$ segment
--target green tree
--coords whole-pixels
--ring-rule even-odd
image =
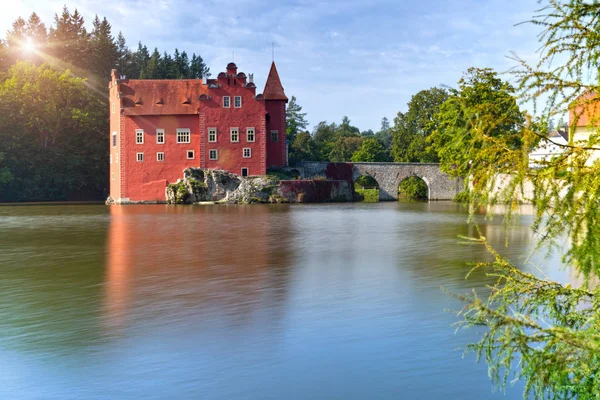
[[[392,138],[389,120],[388,119],[387,117],[383,117],[381,123],[381,127],[379,131],[374,135],[379,139],[386,149],[390,149],[392,142]]]
[[[436,87],[425,90],[423,90],[412,96],[408,104],[408,111],[405,113],[399,112],[394,122],[394,126],[391,130],[392,136],[392,147],[391,152],[396,162],[438,162],[438,157],[436,152],[431,149],[426,142],[435,127],[435,122],[434,117],[442,104],[448,97],[448,91]]]
[[[164,77],[160,75],[164,73],[161,69],[162,65],[162,61],[161,56],[157,48],[155,48],[147,63],[146,67],[142,71],[140,77],[142,79],[158,79]]]
[[[342,120],[342,122],[338,127],[337,131],[336,132],[336,136],[341,137],[347,137],[360,136],[360,130],[356,127],[351,125],[351,123],[350,119],[346,116],[344,116]]]
[[[190,62],[190,78],[195,79],[199,79],[203,77],[210,77],[210,70],[204,62],[202,57],[198,56],[194,53]]]
[[[359,136],[338,136],[336,141],[333,144],[333,146],[328,156],[328,160],[334,162],[346,162],[351,161],[353,154],[357,152],[361,147],[363,140],[363,138]]]
[[[540,62],[533,65],[515,56],[518,66],[513,70],[518,84],[516,91],[523,101],[531,101],[542,105],[542,117],[536,120],[521,117],[511,99],[513,90],[487,71],[485,79],[465,80],[476,84],[469,89],[478,101],[473,102],[461,93],[453,94],[441,109],[440,142],[454,148],[455,156],[443,155],[448,170],[452,158],[458,173],[471,172],[475,205],[487,205],[502,201],[511,202],[526,195],[524,185],[529,183],[533,188],[530,200],[535,210],[534,230],[539,233],[539,245],[566,245],[563,259],[568,267],[581,274],[584,283],[578,287],[559,283],[522,270],[490,248],[483,236],[473,238],[473,242],[487,247],[493,256],[493,262],[476,264],[475,268],[486,268],[497,280],[488,298],[480,298],[476,295],[460,296],[467,304],[461,313],[463,326],[486,327],[480,340],[469,347],[488,362],[491,379],[498,385],[505,385],[509,378],[522,379],[530,399],[595,399],[600,392],[600,286],[596,283],[600,272],[600,222],[599,218],[600,164],[594,160],[600,150],[597,114],[600,89],[600,51],[598,35],[600,28],[600,3],[577,0],[550,1],[530,22],[541,28]],[[545,131],[549,119],[572,111],[571,134],[580,110],[592,111],[589,138],[575,142],[572,135],[569,145],[563,145],[565,153],[532,172],[527,165],[527,150],[537,141],[548,141]],[[500,173],[507,182],[503,191],[496,190]],[[470,170],[465,166],[469,160],[473,160]],[[512,208],[507,209],[509,222]],[[501,90],[489,90],[494,86]]]
[[[313,161],[318,159],[316,145],[312,137],[308,131],[302,131],[296,134],[290,145],[289,158],[290,162],[305,161]]]
[[[313,132],[313,136],[317,149],[317,155],[318,160],[329,161],[329,156],[333,148],[336,137],[337,125],[334,123],[328,124],[327,121],[321,121],[314,127]]]
[[[176,79],[176,69],[175,69],[173,57],[165,51],[160,59],[157,77],[159,79]]]
[[[150,54],[147,47],[140,42],[138,42],[138,46],[137,50],[133,53],[132,57],[133,57],[131,69],[129,72],[130,76],[134,79],[141,78],[143,73],[146,69],[148,65],[151,58]],[[155,49],[157,58],[155,60],[157,66],[160,58],[160,54],[157,49]]]
[[[359,150],[354,153],[351,158],[351,161],[356,162],[383,162],[388,161],[388,157],[386,153],[385,149],[382,143],[377,139],[373,137],[369,137],[364,139]]]
[[[523,144],[521,128],[526,120],[518,106],[514,88],[508,83],[499,78],[497,73],[490,69],[470,68],[458,83],[458,89],[453,90],[447,100],[442,104],[436,117],[436,131],[431,135],[430,140],[439,157],[442,170],[454,176],[467,177],[472,167],[480,167],[480,164],[494,166],[513,161],[505,158],[506,152],[498,152],[498,146],[504,146],[509,150],[519,150]]]
[[[90,66],[89,70],[93,75],[96,86],[104,88],[105,84],[110,80],[110,76],[111,70],[117,66],[119,59],[119,51],[118,46],[115,42],[111,32],[112,28],[105,17],[101,20],[96,14],[93,24],[93,29],[90,35],[89,43],[90,55]]]
[[[287,107],[286,112],[286,134],[289,141],[292,144],[297,133],[306,129],[308,125],[308,121],[306,119],[306,113],[302,113],[302,107],[298,104],[295,96],[292,96]]]
[[[61,69],[69,68],[79,76],[86,76],[86,72],[90,65],[89,34],[85,28],[85,21],[77,9],[71,14],[66,6],[64,6],[61,15],[55,14],[55,26],[51,28],[49,33],[48,48],[48,53],[56,59],[55,67]]]
[[[10,69],[8,78],[0,87],[0,111],[4,117],[0,121],[0,140],[3,144],[3,163],[0,199],[4,201],[35,200],[52,200],[67,199],[77,195],[103,195],[107,174],[106,118],[103,103],[87,89],[84,79],[74,77],[69,71],[59,72],[44,64],[38,67],[30,63],[19,62]]]

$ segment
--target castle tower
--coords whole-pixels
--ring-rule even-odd
[[[286,125],[286,104],[288,100],[280,80],[277,69],[273,61],[270,70],[263,93],[267,115],[266,127],[267,133],[267,167],[276,166],[287,166],[287,148]]]

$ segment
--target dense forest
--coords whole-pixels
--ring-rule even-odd
[[[201,55],[192,54],[190,58],[186,52],[176,49],[172,55],[154,48],[152,53],[140,42],[135,50],[129,49],[122,34],[113,35],[111,24],[105,19],[95,18],[89,31],[81,14],[64,7],[60,15],[56,14],[52,26],[46,26],[34,12],[28,19],[18,18],[0,44],[0,152],[0,201],[30,201],[103,199],[107,194],[108,180],[108,148],[106,140],[108,129],[107,85],[111,69],[115,68],[130,78],[198,78],[211,75]]]

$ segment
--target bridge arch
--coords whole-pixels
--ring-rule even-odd
[[[428,181],[427,177],[421,177],[417,175],[412,175],[403,178],[399,183],[398,192],[398,199],[419,200],[429,200],[430,196],[430,185]]]
[[[369,174],[364,174],[366,175],[361,175],[355,178],[354,180],[354,184],[355,186],[359,186],[368,189],[375,188],[379,189],[379,183],[376,178],[375,178]]]
[[[356,180],[360,175],[370,175],[379,183],[379,199],[383,201],[388,200],[398,200],[398,188],[401,181],[410,176],[417,176],[422,179],[428,186],[428,200],[452,200],[463,188],[463,180],[450,177],[450,176],[440,170],[439,164],[435,163],[388,163],[382,162],[364,163],[347,163],[352,169],[352,181]],[[327,166],[332,163],[324,162],[301,162],[296,165],[296,168],[302,168],[303,176],[309,178],[313,176],[326,175]]]
[[[354,179],[354,201],[369,202],[378,202],[379,198],[380,184],[374,177],[369,174],[364,174],[366,175],[361,175]]]

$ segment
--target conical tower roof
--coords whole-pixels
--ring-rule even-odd
[[[263,93],[265,100],[283,100],[287,102],[289,100],[286,96],[282,85],[274,62],[272,63],[269,74],[265,86]]]

